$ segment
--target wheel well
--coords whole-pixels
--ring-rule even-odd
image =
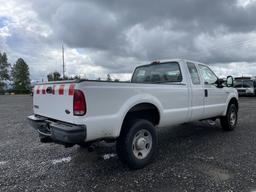
[[[232,98],[229,102],[229,106],[231,104],[235,104],[238,111],[239,107],[238,102],[236,98]]]
[[[149,121],[155,126],[159,124],[160,118],[160,114],[158,108],[154,105],[150,103],[142,103],[134,106],[129,110],[124,119],[122,127],[123,127],[123,125],[131,119],[145,119]]]

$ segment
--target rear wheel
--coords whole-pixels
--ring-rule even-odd
[[[231,131],[234,130],[237,124],[238,113],[237,112],[237,108],[235,104],[230,104],[227,110],[226,116],[224,116],[220,118],[221,125],[223,130],[227,131]]]
[[[148,121],[143,119],[138,119],[140,120],[131,120],[127,123],[124,126],[118,139],[116,145],[117,153],[121,161],[128,165],[129,168],[136,169],[143,168],[153,160],[157,147],[157,136],[155,128],[152,123]]]

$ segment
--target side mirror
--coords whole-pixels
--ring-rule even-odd
[[[216,82],[217,87],[219,88],[223,88],[223,83],[226,82],[222,79],[218,78]]]
[[[234,80],[232,76],[227,76],[227,81],[226,79],[227,87],[234,87]]]

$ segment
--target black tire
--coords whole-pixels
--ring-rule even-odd
[[[238,115],[237,110],[237,109],[236,105],[231,103],[228,107],[227,111],[226,116],[221,117],[220,120],[222,128],[225,131],[230,131],[234,130],[237,124]]]
[[[152,161],[156,152],[157,148],[157,134],[154,125],[150,122],[146,120],[142,119],[138,119],[136,120],[131,120],[126,123],[122,128],[121,134],[117,140],[116,145],[116,150],[119,157],[121,161],[125,163],[129,168],[134,169],[139,169],[144,167]]]

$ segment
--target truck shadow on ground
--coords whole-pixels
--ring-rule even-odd
[[[156,159],[150,166],[158,163],[166,159],[170,160],[170,156],[176,156],[185,155],[184,152],[187,151],[187,155],[191,155],[192,151],[196,150],[197,146],[201,146],[202,144],[210,141],[217,137],[220,137],[223,133],[218,121],[214,125],[210,125],[208,122],[205,121],[201,122],[195,122],[172,127],[162,128],[158,130],[158,154],[156,155]],[[77,153],[73,159],[74,163],[80,163],[85,161],[91,165],[97,166],[98,165],[102,168],[106,168],[110,171],[111,167],[115,169],[119,168],[123,170],[130,170],[126,166],[122,165],[116,154],[115,143],[109,143],[101,142],[98,147],[95,148],[95,151],[89,152],[85,149],[78,147],[77,149]]]
[[[150,185],[157,190],[165,190],[176,186],[179,187],[187,185],[187,178],[191,183],[188,185],[195,185],[192,183],[201,180],[206,182],[210,181],[215,185],[220,185],[234,178],[234,170],[222,163],[223,161],[221,151],[226,141],[232,139],[233,132],[223,132],[218,122],[214,125],[210,125],[206,122],[195,122],[172,127],[164,128],[159,129],[158,134],[159,141],[158,146],[158,153],[154,161],[143,169],[137,170],[131,170],[121,163],[116,154],[115,149],[115,144],[110,144],[102,143],[95,151],[90,153],[85,149],[78,147],[72,152],[72,159],[71,163],[72,171],[67,174],[67,180],[74,178],[82,183],[84,188],[94,188],[103,189],[107,186],[114,190],[120,190],[120,187],[148,188]],[[161,189],[155,188],[157,186],[161,187]],[[98,186],[94,183],[101,183]],[[82,182],[86,180],[86,183]]]

